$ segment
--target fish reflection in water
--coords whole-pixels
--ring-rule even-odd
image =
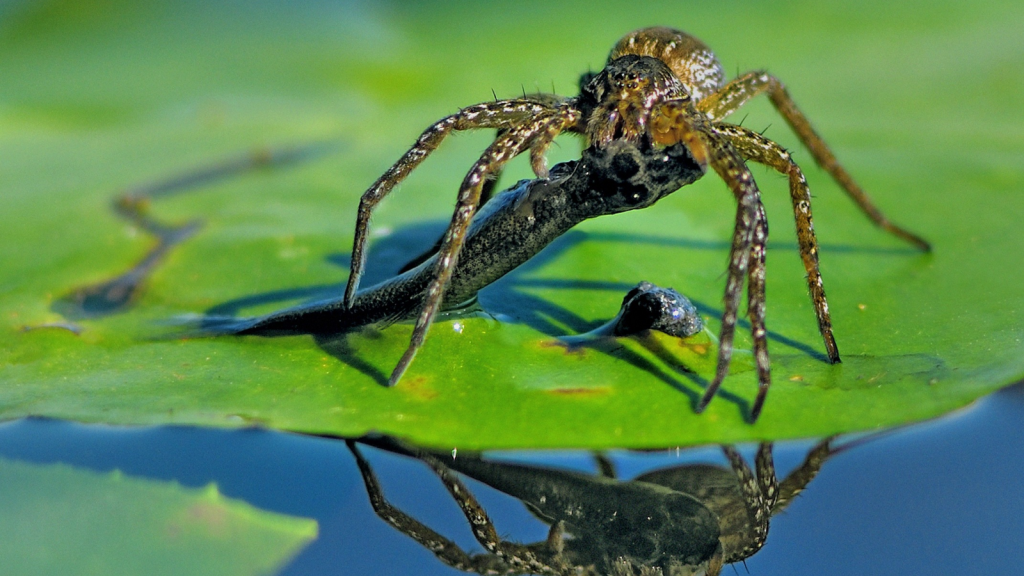
[[[496,462],[460,452],[457,457],[413,448],[391,439],[371,438],[359,442],[416,458],[426,463],[441,480],[462,511],[484,552],[473,555],[388,502],[374,473],[354,440],[347,443],[356,459],[373,508],[381,519],[427,548],[443,562],[462,571],[483,574],[511,574],[645,576],[711,576],[719,573],[724,564],[741,561],[755,554],[766,542],[770,517],[782,511],[816,475],[825,461],[836,452],[831,438],[820,442],[809,452],[803,464],[780,482],[776,477],[770,442],[759,445],[752,470],[732,446],[722,446],[730,467],[701,464],[688,464],[649,472],[629,481],[617,480],[607,462],[599,463],[603,473],[598,475],[519,464]],[[458,477],[461,473],[522,501],[533,515],[550,527],[546,540],[525,545],[502,540],[485,510]]]

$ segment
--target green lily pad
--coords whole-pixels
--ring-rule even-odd
[[[99,473],[60,464],[44,466],[0,458],[0,488],[5,496],[0,503],[0,555],[4,560],[5,575],[42,575],[55,574],[252,575],[272,573],[317,536],[316,521],[271,513],[222,496],[213,484],[204,489],[189,489],[174,483],[128,477],[119,472]]]
[[[56,2],[15,6],[0,26],[0,235],[0,419],[37,415],[114,424],[260,425],[308,433],[352,435],[378,430],[449,448],[659,446],[823,435],[936,417],[1024,377],[1024,237],[1017,222],[1024,211],[1024,122],[1018,112],[1024,62],[1015,27],[1024,8],[1012,2],[890,4],[872,0],[868,5],[801,2],[781,8],[752,3],[679,8],[674,3],[595,7],[581,18],[570,3],[490,6],[403,7],[235,5]],[[667,341],[653,348],[632,340],[568,350],[556,337],[586,331],[615,315],[624,292],[641,280],[674,287],[697,302],[715,333],[735,205],[723,184],[711,175],[649,209],[588,221],[480,296],[485,308],[496,314],[438,321],[407,375],[394,390],[380,386],[409,341],[407,324],[318,343],[311,337],[173,339],[176,323],[203,313],[258,314],[342,291],[358,196],[431,122],[463,105],[537,89],[574,93],[578,73],[601,64],[613,42],[626,31],[655,22],[684,27],[717,49],[728,70],[767,66],[780,77],[847,167],[891,218],[933,242],[934,253],[924,255],[873,228],[806,153],[766,102],[752,102],[746,122],[792,149],[811,183],[823,273],[843,364],[826,364],[798,255],[785,179],[756,168],[772,228],[768,257],[768,320],[774,384],[759,422],[744,421],[757,381],[742,357],[704,415],[691,409],[714,367],[708,356]],[[144,258],[158,241],[110,208],[117,193],[264,148],[279,150],[333,141],[333,152],[286,166],[244,171],[152,202],[150,215],[166,223],[205,222],[192,236],[166,253],[135,295],[107,314],[81,318],[67,312],[67,297],[116,277]],[[436,237],[450,211],[458,181],[492,134],[456,136],[410,178],[376,216],[369,275],[384,278]],[[578,157],[578,146],[566,138],[551,162]],[[503,182],[530,176],[522,158],[510,168]]]

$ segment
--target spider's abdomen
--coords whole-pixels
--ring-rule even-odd
[[[614,47],[609,56],[609,63],[625,55],[647,56],[659,59],[668,66],[676,77],[685,87],[695,101],[699,101],[722,87],[725,81],[724,70],[712,51],[698,39],[681,31],[665,27],[651,27],[634,31],[623,37]]]

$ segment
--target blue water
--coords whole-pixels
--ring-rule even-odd
[[[1019,574],[1024,554],[1024,386],[1019,385],[996,394],[963,411],[940,420],[905,428],[861,444],[832,458],[799,499],[782,515],[774,518],[766,547],[745,563],[753,575],[794,574]],[[352,456],[341,441],[259,430],[224,431],[176,427],[131,429],[32,419],[0,424],[0,456],[39,463],[62,462],[99,471],[118,469],[129,475],[168,480],[196,487],[215,482],[224,494],[264,509],[318,520],[321,536],[282,570],[284,575],[363,574],[457,574],[407,537],[393,530],[373,514]],[[391,502],[465,548],[479,551],[459,510],[423,463],[369,448],[364,448]],[[501,535],[525,542],[545,538],[546,526],[531,517],[520,503],[476,482],[467,482],[491,515]],[[629,478],[649,469],[700,460],[724,462],[717,447],[653,454],[611,453],[621,477]],[[586,453],[550,453],[510,455],[514,458],[593,471],[594,466]],[[800,463],[813,442],[789,442],[776,445],[776,462],[781,476]]]

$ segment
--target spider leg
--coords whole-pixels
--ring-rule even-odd
[[[748,271],[748,315],[751,325],[753,348],[758,379],[758,393],[751,407],[750,419],[753,423],[758,419],[771,383],[770,364],[767,347],[767,332],[765,324],[765,310],[766,306],[765,287],[766,268],[765,263],[768,232],[768,224],[763,205],[758,202],[757,209],[758,216],[754,229]]]
[[[503,541],[498,535],[493,523],[481,505],[455,473],[434,456],[420,453],[419,458],[429,465],[441,480],[459,506],[471,526],[475,538],[488,552],[496,556],[511,568],[507,573],[556,574],[560,573],[538,558],[530,547]],[[560,551],[562,534],[562,527],[559,522],[552,526],[544,546],[557,556]]]
[[[413,146],[362,195],[358,210],[351,262],[351,267],[344,298],[346,305],[351,307],[365,266],[365,250],[368,238],[370,218],[374,209],[384,197],[431,153],[436,149],[451,132],[481,128],[510,129],[543,114],[551,112],[557,108],[548,102],[531,99],[513,99],[480,104],[468,107],[439,121],[424,131]]]
[[[732,558],[726,558],[725,562],[734,562],[751,556],[761,548],[766,540],[769,529],[771,511],[765,499],[758,481],[742,457],[733,447],[724,445],[722,449],[729,462],[732,469],[737,478],[739,490],[743,497],[746,507],[750,524],[751,533],[744,548],[735,552]],[[761,457],[760,449],[757,457]]]
[[[549,124],[547,128],[538,134],[530,150],[530,159],[531,167],[535,175],[539,178],[547,178],[549,173],[547,163],[546,154],[555,138],[570,125],[575,124],[576,120],[576,115],[563,116],[562,122],[553,122]]]
[[[819,266],[818,247],[813,225],[811,206],[811,195],[804,175],[789,153],[776,143],[748,129],[728,124],[715,124],[713,128],[716,132],[728,138],[733,144],[747,159],[766,165],[788,176],[793,210],[796,223],[800,254],[806,271],[809,290],[818,320],[819,330],[822,335],[830,362],[835,363],[840,362],[840,356],[832,331],[832,325]]]
[[[530,150],[530,164],[535,175],[539,178],[548,178],[548,171],[546,153],[555,137],[565,131],[579,131],[579,121],[580,114],[576,111],[577,99],[565,99],[555,94],[536,93],[526,96],[532,100],[546,103],[558,108],[563,121],[552,123],[545,131],[538,135]]]
[[[767,235],[767,224],[762,222],[764,215],[757,186],[742,157],[729,141],[708,130],[702,135],[707,141],[708,162],[730,188],[737,200],[738,205],[730,258],[719,344],[719,353],[715,377],[696,407],[698,413],[702,412],[713,397],[727,374],[733,350],[733,342],[743,284],[743,276],[747,272],[753,255],[755,275],[749,298],[753,306],[750,310],[759,382],[759,401],[763,402],[763,397],[770,383],[769,376],[770,372],[763,319],[764,309],[764,241]],[[757,417],[752,409],[752,419]]]
[[[444,239],[442,234],[434,243],[431,247],[422,252],[417,256],[408,261],[398,270],[398,274],[404,273],[418,266],[438,252]],[[491,198],[494,194],[503,172],[503,169],[498,169],[491,175],[487,177],[482,186],[480,200],[478,209],[484,206]],[[499,139],[507,132],[503,130],[498,130],[495,140]]]
[[[502,168],[497,170],[485,180],[481,190],[481,194],[480,207],[484,206],[491,198],[494,194],[503,173],[504,169]],[[505,136],[508,130],[502,129],[498,129],[495,136],[495,142]],[[440,244],[443,238],[439,238],[436,244],[433,248],[434,253],[440,248]]]
[[[779,486],[774,465],[773,456],[773,444],[768,442],[763,442],[759,445],[755,460],[755,465],[758,483],[760,489],[766,504],[769,510],[773,509],[779,497]]]
[[[736,110],[753,97],[766,92],[772,103],[812,154],[819,166],[826,170],[875,224],[890,233],[926,251],[931,251],[930,244],[919,236],[893,223],[876,207],[871,199],[839,163],[826,143],[814,130],[809,121],[798,108],[781,81],[763,71],[754,71],[738,77],[698,103],[697,108],[713,120],[720,120]]]
[[[441,480],[458,505],[469,522],[474,536],[484,549],[493,554],[501,553],[501,541],[496,529],[486,512],[473,495],[455,473],[433,456],[420,454],[420,458],[431,467],[434,472]]]
[[[606,478],[614,479],[618,479],[616,467],[613,461],[609,458],[605,452],[599,451],[593,451],[592,456],[597,467],[599,475]]]
[[[487,557],[471,556],[461,549],[458,545],[396,508],[385,499],[379,483],[369,464],[362,455],[353,441],[347,439],[346,444],[354,456],[363,479],[374,512],[389,525],[405,534],[430,551],[443,562],[459,570],[469,571],[486,561]]]
[[[423,308],[418,318],[408,347],[391,374],[388,385],[392,386],[396,384],[410,364],[423,343],[432,321],[443,301],[444,290],[452,275],[471,220],[479,205],[482,186],[489,176],[500,170],[506,163],[531,145],[539,135],[549,130],[551,125],[566,125],[576,121],[576,112],[570,108],[566,108],[557,113],[540,117],[527,124],[510,128],[507,133],[493,142],[473,166],[462,183],[455,211],[438,253],[436,276],[425,292]]]
[[[768,227],[758,188],[743,158],[727,137],[717,133],[700,112],[694,109],[688,100],[668,100],[653,110],[650,119],[650,134],[655,143],[663,145],[682,143],[689,149],[692,157],[702,165],[710,164],[730,188],[737,200],[738,205],[732,245],[719,343],[719,354],[715,377],[696,406],[695,411],[701,413],[713,397],[727,374],[732,354],[735,329],[745,273],[748,281],[748,311],[751,322],[759,391],[751,410],[751,420],[756,421],[770,385],[770,367],[764,318],[765,310],[765,255]]]
[[[801,493],[808,483],[815,478],[825,461],[835,453],[831,444],[835,437],[833,436],[825,439],[813,447],[802,464],[785,478],[780,485],[777,499],[772,507],[772,515],[776,514],[782,511]]]

